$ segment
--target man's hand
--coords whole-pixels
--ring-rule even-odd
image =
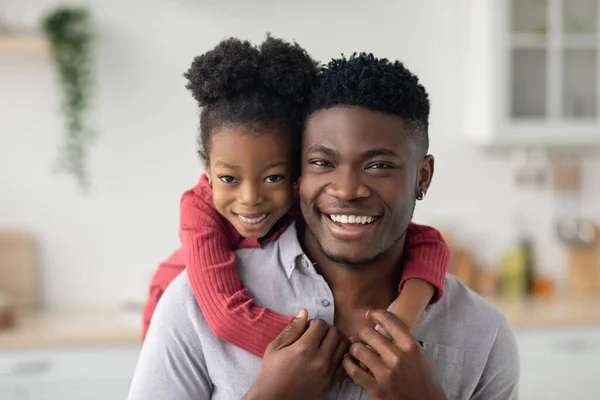
[[[372,328],[364,328],[359,332],[358,340],[350,346],[350,356],[344,358],[343,365],[348,376],[358,385],[366,389],[374,400],[402,399],[407,400],[447,400],[443,391],[435,370],[433,362],[402,322],[392,314],[383,310],[370,310],[365,316],[385,330],[386,336]],[[368,372],[359,366],[359,362],[367,368]]]
[[[307,323],[307,311],[303,308],[298,315],[279,335],[266,349],[263,360],[254,384],[244,399],[278,400],[315,399],[324,397],[331,389],[333,384],[343,377],[342,359],[348,350],[349,343],[341,332],[335,327],[330,327],[324,320],[312,320]]]

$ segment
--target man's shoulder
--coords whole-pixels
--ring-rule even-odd
[[[168,286],[162,296],[157,307],[162,307],[168,309],[174,313],[193,314],[198,312],[198,305],[190,283],[188,277],[187,269],[184,269]]]
[[[448,273],[445,278],[444,295],[440,301],[448,310],[458,312],[453,316],[459,319],[465,318],[468,319],[476,319],[491,323],[497,320],[503,316],[502,312],[494,305],[480,296],[467,286],[455,276]]]
[[[439,302],[429,307],[421,323],[417,327],[416,332],[421,334],[425,340],[429,340],[465,350],[475,350],[482,353],[487,353],[491,348],[498,335],[511,335],[511,329],[505,317],[499,309],[476,293],[451,274],[447,274],[445,280],[444,295]]]
[[[432,356],[446,392],[456,398],[512,399],[518,377],[519,366],[517,345],[510,325],[499,309],[470,289],[454,276],[447,274],[445,279],[444,296],[439,302],[429,307],[414,331],[415,335],[422,343],[425,350]]]
[[[163,294],[158,303],[155,315],[161,315],[162,323],[177,329],[180,334],[192,337],[206,336],[212,333],[200,306],[197,301],[190,282],[187,270],[183,270],[169,285]],[[149,327],[152,329],[152,322]]]

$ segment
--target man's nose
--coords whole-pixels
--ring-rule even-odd
[[[359,198],[364,198],[370,196],[370,189],[362,182],[361,175],[361,171],[357,171],[352,168],[338,168],[338,172],[331,183],[327,186],[327,194],[334,197],[344,200],[353,200]]]

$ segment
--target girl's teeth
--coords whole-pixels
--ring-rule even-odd
[[[333,214],[328,216],[335,222],[346,224],[369,224],[375,221],[378,217],[368,216],[346,215],[335,215]]]
[[[261,222],[266,218],[267,214],[263,214],[263,215],[257,218],[248,218],[241,215],[238,215],[239,218],[244,222],[250,224],[257,224]]]

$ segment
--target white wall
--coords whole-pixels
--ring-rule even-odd
[[[183,190],[194,184],[201,171],[195,153],[197,114],[195,103],[185,89],[182,75],[195,55],[202,53],[227,36],[240,36],[259,42],[267,32],[299,42],[320,60],[367,49],[379,56],[403,60],[422,80],[432,97],[431,143],[437,162],[434,184],[426,200],[418,205],[416,221],[459,228],[487,262],[496,258],[510,237],[514,206],[521,201],[528,205],[543,247],[540,252],[546,271],[560,273],[559,250],[547,229],[551,208],[548,196],[532,195],[538,201],[529,203],[513,189],[507,161],[478,152],[461,139],[462,110],[461,20],[460,1],[354,1],[336,2],[262,1],[151,0],[141,1],[96,0],[90,1],[98,29],[96,118],[101,137],[93,151],[91,162],[93,192],[83,197],[68,178],[51,171],[62,132],[57,87],[46,54],[0,55],[0,225],[32,230],[39,239],[42,300],[49,307],[113,306],[126,297],[141,297],[156,264],[178,246],[178,200]],[[2,0],[0,8],[27,26],[58,1]],[[595,194],[589,198],[590,205],[599,197]]]

